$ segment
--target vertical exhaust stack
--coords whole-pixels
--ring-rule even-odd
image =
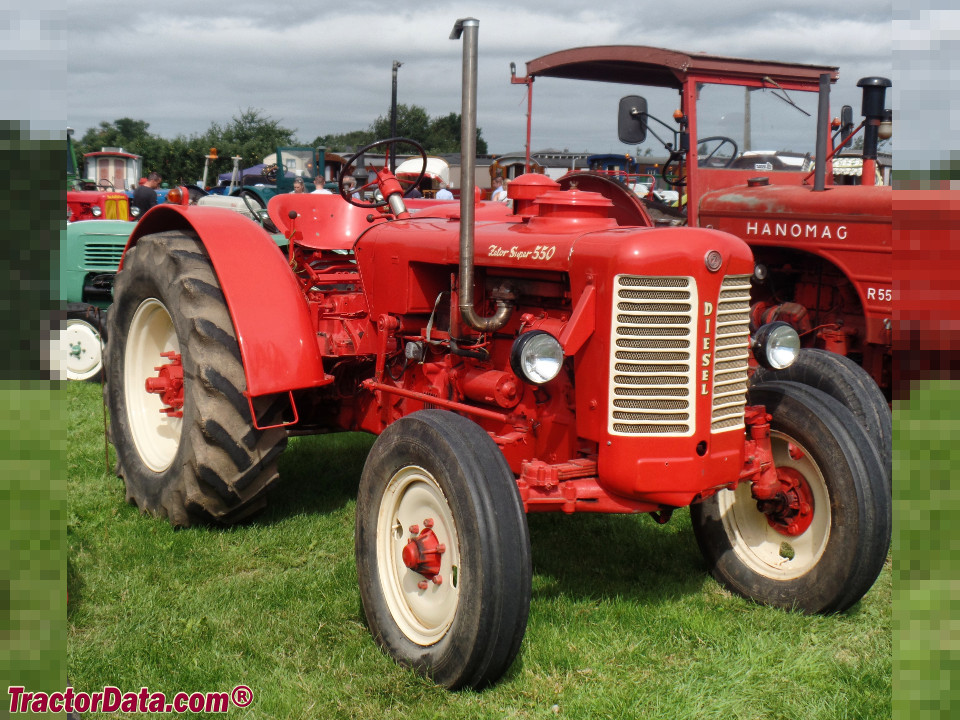
[[[890,79],[879,77],[867,77],[858,81],[857,86],[863,88],[862,109],[865,123],[861,180],[861,185],[875,185],[876,165],[878,152],[879,136],[881,123],[886,119],[885,106],[886,89],[892,86]]]
[[[830,78],[829,74],[821,74],[819,80],[819,91],[816,144],[815,155],[815,169],[814,192],[825,191],[827,152],[827,137],[829,133],[829,106]]]
[[[497,310],[492,317],[480,317],[474,309],[474,234],[475,200],[473,191],[476,160],[476,107],[478,64],[478,35],[479,21],[474,18],[463,18],[456,21],[450,39],[456,40],[463,36],[463,62],[461,128],[461,152],[459,274],[459,309],[462,319],[472,328],[480,332],[492,332],[506,324],[512,314],[513,306],[502,300],[497,300]]]

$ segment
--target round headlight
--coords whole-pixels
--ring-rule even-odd
[[[98,206],[94,206],[91,208],[91,212],[94,217],[99,217],[101,216],[103,211],[101,210],[103,209]]]
[[[545,331],[534,330],[521,335],[514,341],[510,357],[511,367],[516,375],[533,384],[544,384],[554,379],[560,371],[564,359],[563,348],[557,339]]]
[[[786,368],[794,363],[798,355],[800,347],[800,341],[799,336],[794,328],[782,320],[762,325],[753,337],[754,354],[758,362],[766,368],[777,370]]]
[[[139,207],[137,206],[131,206],[130,209],[130,215],[133,217],[137,217],[140,215],[141,211]]]

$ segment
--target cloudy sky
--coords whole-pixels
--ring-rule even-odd
[[[152,132],[166,137],[203,132],[213,122],[226,123],[243,108],[260,108],[309,142],[317,135],[365,128],[389,108],[391,64],[400,60],[399,101],[424,106],[433,116],[459,111],[460,43],[447,39],[455,18],[473,15],[480,20],[479,124],[492,152],[522,149],[525,131],[524,87],[509,85],[509,64],[514,61],[522,72],[526,61],[566,47],[615,43],[644,44],[683,50],[840,66],[841,76],[831,104],[860,106],[855,81],[868,74],[892,77],[895,120],[913,112],[921,121],[897,126],[895,163],[909,160],[913,148],[950,148],[960,129],[960,14],[952,0],[778,0],[762,3],[755,0],[688,0],[682,3],[612,0],[594,3],[571,0],[487,0],[483,3],[427,0],[372,4],[293,1],[238,0],[222,3],[175,0],[141,4],[79,0],[0,0],[0,84],[8,107],[0,116],[28,119],[34,128],[59,133],[68,124],[78,131],[125,116],[148,121]],[[616,141],[613,103],[625,87],[542,79],[535,86],[533,147],[599,151],[630,151]],[[671,108],[659,104],[650,111],[669,114]]]
[[[66,1],[66,122],[78,131],[125,116],[150,122],[150,131],[165,137],[201,133],[213,122],[225,123],[244,108],[260,108],[308,142],[318,135],[365,128],[389,109],[392,61],[399,60],[398,102],[424,106],[432,116],[460,111],[461,44],[448,38],[457,17],[474,16],[480,20],[478,121],[492,153],[522,149],[525,132],[525,88],[509,84],[509,64],[514,61],[522,73],[526,61],[556,50],[585,45],[642,44],[682,50],[840,66],[841,76],[832,103],[860,106],[856,80],[867,75],[891,76],[891,2],[869,0],[781,0],[777,2],[693,0],[684,3],[562,0],[488,0],[484,3],[425,0],[371,4],[292,1],[234,0],[228,3],[199,2],[125,3]],[[618,86],[542,79],[534,87],[534,148],[629,152],[616,140],[615,99],[629,90]],[[668,116],[672,107],[650,108]]]

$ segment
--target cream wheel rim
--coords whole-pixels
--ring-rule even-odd
[[[86,380],[96,375],[102,367],[102,351],[100,334],[94,326],[82,319],[68,319],[66,327],[62,333],[61,340],[62,365],[69,380]]]
[[[771,444],[776,468],[794,468],[804,477],[813,495],[814,515],[810,526],[798,536],[788,536],[776,531],[768,522],[766,515],[759,511],[751,493],[751,482],[741,482],[736,490],[721,490],[717,496],[721,521],[735,553],[744,564],[758,574],[779,581],[788,581],[801,577],[817,565],[828,544],[831,522],[830,498],[822,472],[806,448],[792,438],[778,431],[771,431]],[[788,449],[791,444],[801,452],[798,460],[792,457]]]
[[[124,358],[124,396],[131,435],[140,458],[149,469],[158,473],[167,469],[173,461],[179,447],[183,420],[160,412],[164,405],[159,395],[146,390],[146,378],[158,376],[156,368],[168,362],[160,353],[167,352],[180,353],[180,347],[170,314],[161,301],[152,298],[143,301],[137,309],[130,324]]]
[[[377,524],[377,564],[380,584],[391,615],[404,635],[417,645],[428,646],[440,641],[452,624],[458,607],[461,578],[458,536],[450,507],[442,490],[433,475],[420,466],[407,466],[398,471],[388,482],[380,507]],[[411,526],[424,527],[424,520],[433,520],[432,529],[446,549],[441,556],[439,585],[407,567],[402,559],[403,550],[415,533],[411,533]]]

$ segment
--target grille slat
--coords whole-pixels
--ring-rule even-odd
[[[682,387],[668,388],[649,388],[627,387],[616,387],[614,390],[615,395],[620,396],[638,397],[645,396],[670,397],[685,397],[690,395],[689,388]]]
[[[643,360],[648,362],[653,361],[668,361],[689,360],[691,353],[683,352],[651,352],[617,351],[615,357],[620,360]]]
[[[647,303],[619,302],[617,308],[622,311],[629,312],[640,312],[644,313],[653,312],[680,313],[688,315],[692,308],[689,304],[679,303]]]

